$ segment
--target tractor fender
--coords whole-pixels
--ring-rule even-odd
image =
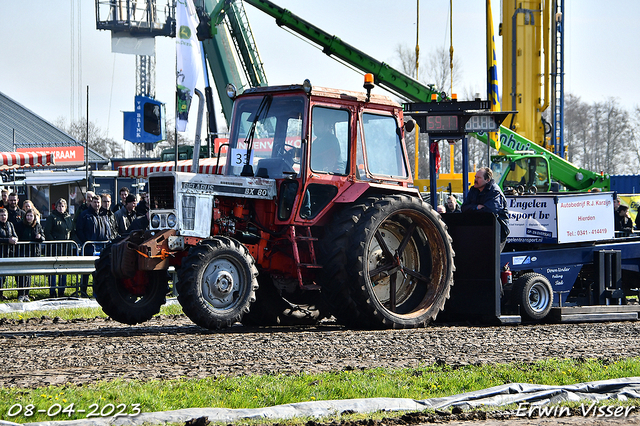
[[[341,193],[334,201],[336,203],[352,203],[356,201],[370,189],[375,189],[377,193],[385,193],[389,192],[389,184],[380,184],[372,182],[355,182]],[[421,197],[417,188],[410,188],[401,186],[393,187],[393,193],[403,193],[414,196]]]

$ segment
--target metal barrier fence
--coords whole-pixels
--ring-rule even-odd
[[[40,243],[28,242],[19,242],[15,244],[0,244],[0,294],[5,298],[5,292],[18,291],[18,295],[31,290],[43,290],[50,289],[50,297],[75,296],[81,296],[89,286],[89,275],[95,271],[94,261],[108,242],[104,241],[89,241],[80,246],[74,241],[49,241]],[[65,289],[73,289],[72,294],[65,294]]]

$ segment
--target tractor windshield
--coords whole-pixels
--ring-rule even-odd
[[[368,162],[368,170],[371,175],[400,178],[404,178],[408,177],[408,170],[405,163],[405,155],[402,146],[402,142],[398,134],[398,126],[395,117],[388,115],[381,115],[369,113],[362,113],[365,148],[365,152]]]
[[[298,176],[300,172],[300,165],[302,130],[302,121],[304,113],[305,100],[304,96],[270,96],[268,97],[259,96],[243,98],[236,101],[234,117],[231,129],[227,174],[238,176],[250,170],[253,176],[267,178],[283,178],[289,176]],[[250,165],[251,169],[245,168]]]

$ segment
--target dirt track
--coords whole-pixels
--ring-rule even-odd
[[[517,361],[533,361],[546,358],[601,358],[609,360],[640,355],[640,322],[502,327],[436,326],[414,330],[358,331],[346,330],[334,325],[302,328],[255,328],[235,327],[222,332],[211,332],[195,326],[184,316],[155,318],[144,325],[126,326],[109,320],[93,319],[70,322],[47,318],[22,322],[0,320],[0,349],[3,360],[0,369],[0,387],[36,387],[69,383],[84,384],[117,378],[146,380],[205,377],[219,375],[264,374],[327,371],[376,367],[408,367],[437,362],[455,365]],[[640,424],[640,417],[637,411],[627,418],[605,419],[580,417],[517,419],[505,412],[484,413],[473,411],[456,415],[446,413],[426,415],[420,413],[408,414],[396,420],[349,422],[349,426],[418,425],[436,422],[454,425],[493,426],[510,424],[523,425],[551,425],[559,424],[575,426],[614,424]],[[323,426],[310,421],[309,426]]]
[[[222,332],[211,332],[195,326],[185,316],[156,318],[143,325],[126,326],[110,320],[96,319],[70,322],[47,319],[34,319],[22,323],[0,320],[0,349],[3,361],[0,371],[0,386],[37,387],[53,384],[86,383],[117,378],[146,380],[221,375],[261,374],[329,371],[375,367],[408,367],[437,362],[455,365],[517,361],[533,361],[546,358],[598,358],[613,359],[640,355],[640,322],[502,327],[435,326],[417,330],[353,331],[331,325],[309,328],[255,328],[235,327]]]

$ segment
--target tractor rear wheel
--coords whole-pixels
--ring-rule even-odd
[[[333,280],[324,280],[322,285],[334,314],[340,321],[356,327],[413,328],[427,325],[442,310],[450,292],[454,268],[451,240],[442,221],[429,205],[417,198],[403,195],[388,195],[368,199],[342,213],[338,224],[343,227],[341,241],[333,242],[347,244],[339,260],[345,263],[339,268],[328,268]],[[332,236],[338,232],[328,232]],[[349,230],[348,222],[353,224]]]
[[[219,329],[231,326],[235,322],[241,321],[243,315],[249,311],[250,304],[255,301],[255,292],[258,288],[257,276],[258,272],[255,266],[255,261],[246,248],[236,240],[225,237],[216,237],[204,241],[190,249],[189,253],[183,260],[177,285],[178,299],[185,313],[193,322],[202,327],[210,329]]]
[[[131,278],[120,279],[115,277],[111,270],[111,250],[114,244],[110,244],[105,247],[96,261],[96,269],[93,275],[93,290],[96,300],[108,316],[117,321],[126,324],[133,325],[147,321],[160,311],[161,306],[165,303],[168,289],[168,279],[166,271],[139,271]]]
[[[536,273],[526,273],[517,279],[513,286],[513,296],[515,304],[520,305],[521,309],[521,315],[526,319],[537,322],[543,320],[549,313],[552,307],[553,299],[553,292],[552,287],[548,279],[543,275]]]

